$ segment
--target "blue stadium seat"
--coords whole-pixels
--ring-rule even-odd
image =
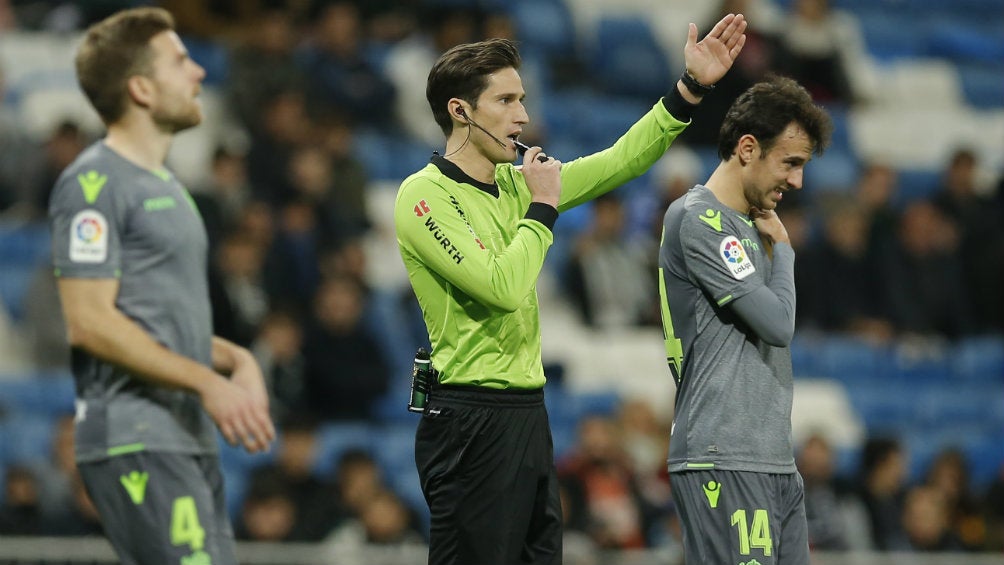
[[[971,482],[979,488],[986,486],[1004,470],[1004,432],[998,431],[970,437],[963,447],[970,467]]]
[[[361,161],[371,180],[400,181],[428,164],[432,152],[435,148],[398,136],[371,129],[362,129],[355,132],[353,139],[354,153]]]
[[[887,348],[874,346],[857,340],[838,337],[830,337],[820,342],[816,348],[816,376],[831,378],[846,384],[864,381],[881,381],[892,369],[891,355]]]
[[[939,187],[941,178],[941,171],[936,169],[899,169],[898,174],[898,181],[893,204],[899,209],[916,200],[932,197]]]
[[[230,59],[228,50],[221,42],[189,36],[185,36],[183,40],[191,58],[205,69],[206,75],[203,81],[204,85],[219,86],[224,85],[229,75]]]
[[[631,96],[650,101],[657,100],[672,82],[666,54],[656,39],[648,21],[642,17],[632,16],[602,17],[598,23],[595,41],[589,51],[590,65],[600,82],[599,87],[606,92],[617,95]]]
[[[417,417],[410,423],[404,423],[382,426],[373,430],[372,452],[377,461],[386,473],[395,473],[415,468],[415,434],[418,423]]]
[[[27,224],[15,223],[0,223],[0,265],[8,266],[12,265],[35,266],[46,260],[50,252],[50,238],[48,228],[44,222]]]
[[[962,89],[966,99],[970,104],[979,108],[1004,108],[1004,73],[1002,69],[1004,65],[991,65],[974,63],[958,64],[958,70],[962,85]]]
[[[1004,338],[994,336],[992,337],[972,337],[959,341],[953,350],[953,358],[951,364],[953,376],[961,380],[978,383],[1004,383]]]
[[[860,166],[857,159],[852,153],[843,151],[835,146],[818,157],[814,157],[812,161],[804,170],[804,183],[805,187],[816,192],[826,191],[841,192],[850,190],[854,185],[857,179]]]
[[[978,383],[960,383],[946,379],[940,383],[931,382],[921,387],[917,387],[920,392],[918,402],[913,408],[915,428],[932,431],[956,427],[977,427],[989,424],[998,419],[999,405],[1004,395],[1004,383],[996,386],[991,386]]]
[[[30,286],[31,281],[37,271],[36,267],[11,265],[0,268],[0,300],[4,309],[9,313],[11,318],[16,321],[21,320],[24,314],[25,302],[25,297]]]
[[[881,61],[921,57],[926,53],[927,47],[924,39],[927,33],[926,24],[923,20],[916,22],[912,21],[910,25],[903,25],[903,16],[896,11],[878,8],[855,12],[859,18],[867,50],[873,57]]]
[[[393,158],[393,152],[391,148],[391,142],[388,137],[374,130],[360,129],[353,134],[353,153],[362,163],[371,180],[384,180],[392,178],[390,171]]]
[[[246,496],[250,472],[249,470],[241,470],[223,466],[224,480],[224,492],[227,511],[232,521],[236,523],[238,519],[242,505]]]
[[[52,419],[63,414],[72,413],[74,409],[74,400],[75,392],[73,378],[67,373],[60,372],[52,374],[31,373],[11,378],[0,379],[0,408],[8,412],[18,414],[29,414]]]
[[[576,48],[575,33],[572,16],[567,7],[561,0],[544,0],[538,1],[516,0],[507,5],[519,39],[521,51],[545,57],[568,55],[574,52]]]
[[[275,461],[276,445],[269,452],[253,454],[249,453],[242,448],[229,445],[223,438],[222,434],[217,433],[217,436],[221,466],[225,474],[229,476],[232,474],[246,474],[255,468]]]
[[[981,426],[949,426],[939,431],[909,431],[903,436],[904,444],[907,448],[910,462],[910,480],[914,482],[922,480],[934,458],[943,450],[949,448],[957,448],[963,451],[970,469],[971,479],[974,485],[984,486],[999,472],[1004,461],[1004,435],[1000,432],[988,432]]]
[[[880,380],[862,380],[846,388],[853,408],[861,417],[869,431],[898,435],[911,427],[915,409],[916,389],[904,388],[900,383],[887,383]]]
[[[883,0],[887,3],[894,3],[898,7],[919,14],[928,14],[938,17],[948,15],[959,17],[970,16],[974,19],[992,20],[988,15],[995,14],[999,17],[1004,11],[1004,0],[954,0],[947,2],[943,0]],[[870,0],[839,0],[843,1],[868,2]]]
[[[948,351],[925,348],[922,352],[912,348],[899,347],[894,352],[895,367],[890,378],[912,386],[938,386],[948,382],[952,373],[951,362],[951,356]]]
[[[0,300],[13,319],[20,320],[23,314],[24,298],[33,276],[47,262],[50,251],[50,239],[47,226],[43,223],[17,224],[0,224],[0,266]]]
[[[55,427],[55,421],[47,416],[22,413],[10,415],[0,422],[0,435],[4,436],[2,443],[5,444],[4,453],[5,460],[11,463],[33,463],[47,461],[51,456],[52,443]]]
[[[315,464],[314,473],[319,477],[330,477],[336,470],[339,458],[349,449],[362,449],[367,451],[376,458],[374,443],[380,436],[374,432],[368,424],[355,422],[330,422],[322,425],[318,432],[317,460]]]
[[[553,446],[554,460],[559,461],[571,453],[577,442],[577,423],[569,420],[550,420]]]
[[[979,62],[1000,65],[1004,60],[1004,27],[998,22],[988,28],[984,19],[974,21],[967,19],[952,18],[947,20],[942,19],[940,26],[933,27],[927,43],[927,51],[929,56],[946,58],[960,63]]]

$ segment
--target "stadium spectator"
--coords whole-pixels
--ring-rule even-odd
[[[998,221],[992,220],[994,207],[992,199],[982,193],[978,181],[977,158],[975,153],[968,149],[959,149],[953,153],[943,174],[941,186],[933,198],[933,204],[954,223],[959,235],[958,253],[960,257],[966,292],[955,298],[966,303],[973,316],[974,332],[991,332],[1004,330],[1004,320],[999,316],[1004,309],[1004,297],[1000,291],[1004,284],[1004,249],[996,245],[987,245],[987,242],[998,241],[1004,233]]]
[[[652,312],[650,306],[654,292],[654,279],[646,253],[651,250],[643,241],[627,239],[625,233],[625,210],[619,196],[613,193],[607,193],[593,200],[591,222],[576,238],[564,279],[567,294],[578,308],[583,320],[588,326],[598,329],[613,329],[634,327],[655,321],[645,317]]]
[[[269,392],[273,419],[278,421],[306,410],[306,400],[303,351],[303,329],[298,317],[286,308],[274,308],[267,313],[250,349],[261,366]]]
[[[350,2],[340,1],[329,3],[320,8],[311,40],[302,45],[297,54],[297,62],[308,80],[308,89],[311,111],[323,114],[325,109],[336,109],[352,121],[357,126],[365,125],[387,127],[392,126],[395,91],[393,86],[365,57],[366,38],[358,7]]]
[[[280,425],[281,434],[274,463],[256,468],[251,475],[251,485],[260,482],[272,485],[272,491],[259,502],[263,508],[249,510],[284,518],[276,521],[284,525],[272,534],[280,534],[283,541],[317,542],[324,538],[334,526],[331,519],[334,513],[334,503],[329,499],[326,484],[315,475],[319,449],[318,423],[311,417],[301,413],[287,417]],[[287,525],[285,513],[290,506],[293,513],[291,523]]]
[[[782,25],[783,33],[779,36],[781,51],[774,60],[773,69],[788,75],[807,87],[815,100],[825,103],[830,102],[853,104],[860,98],[859,88],[855,82],[857,78],[852,71],[865,53],[864,41],[857,20],[846,13],[831,8],[829,0],[795,0],[792,4],[788,16]]]
[[[362,321],[362,314],[366,307],[363,291],[355,280],[345,277],[334,277],[323,282],[317,292],[313,317],[306,333],[304,345],[304,370],[308,403],[313,413],[323,420],[366,420],[370,418],[376,402],[387,390],[390,377],[378,344],[365,328]]]
[[[814,550],[847,550],[849,545],[841,507],[840,495],[834,475],[834,456],[832,448],[824,436],[815,433],[805,441],[798,453],[796,464],[805,484],[805,503],[810,547]]]
[[[902,517],[903,527],[908,538],[911,550],[929,552],[961,551],[962,547],[951,528],[951,511],[945,499],[945,494],[935,487],[923,485],[910,488],[905,497]]]
[[[569,496],[578,495],[582,499],[569,502],[569,507],[583,512],[584,516],[569,516],[569,523],[585,523],[584,530],[598,547],[609,549],[638,549],[647,546],[646,535],[655,512],[641,496],[628,455],[624,450],[619,428],[615,420],[604,416],[586,416],[579,423],[578,442],[571,455],[559,463],[559,477],[565,485]]]
[[[907,205],[899,220],[896,245],[878,260],[879,270],[877,279],[883,283],[882,296],[886,297],[889,318],[899,335],[927,338],[947,337],[953,340],[974,333],[976,328],[969,302],[959,298],[967,296],[967,288],[962,273],[958,230],[937,207],[925,200],[917,200]]]
[[[870,438],[862,448],[860,488],[859,496],[866,510],[870,527],[871,547],[880,551],[902,551],[910,548],[910,543],[903,525],[904,502],[907,485],[907,455],[897,440],[886,438]]]
[[[948,532],[960,548],[972,551],[981,549],[986,545],[987,531],[986,518],[973,491],[970,478],[969,467],[965,454],[959,448],[949,447],[938,452],[927,469],[924,484],[933,488],[940,493],[943,499]]]
[[[253,18],[253,24],[247,26],[247,32],[254,29],[254,33],[247,33],[237,42],[230,55],[229,73],[224,87],[227,98],[231,101],[233,114],[246,129],[255,129],[258,124],[258,117],[272,94],[285,91],[305,91],[307,80],[294,57],[300,30],[294,18],[294,12],[287,7],[276,7],[272,6]]]
[[[235,230],[241,214],[251,197],[251,191],[248,179],[246,158],[243,152],[219,146],[214,151],[210,168],[210,176],[206,185],[192,192],[192,197],[205,224],[211,250],[215,250],[225,234]]]
[[[800,324],[833,333],[858,336],[879,343],[888,342],[893,336],[893,328],[884,309],[887,299],[877,290],[883,288],[878,278],[879,271],[868,244],[868,220],[865,209],[850,197],[839,196],[823,202],[823,237],[800,258],[802,265],[796,271],[804,278],[797,284],[806,292],[799,295]]]

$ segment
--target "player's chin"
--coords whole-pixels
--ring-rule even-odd
[[[195,111],[188,115],[174,121],[173,126],[173,132],[177,133],[199,125],[202,122],[203,118],[201,111]]]

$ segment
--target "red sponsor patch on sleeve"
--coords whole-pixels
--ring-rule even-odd
[[[417,217],[421,217],[430,212],[431,212],[431,209],[424,198],[414,207],[414,211]]]

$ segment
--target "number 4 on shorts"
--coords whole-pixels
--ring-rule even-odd
[[[205,532],[200,523],[194,499],[190,496],[184,496],[174,499],[171,522],[171,545],[189,545],[193,551],[200,551],[204,546]]]

